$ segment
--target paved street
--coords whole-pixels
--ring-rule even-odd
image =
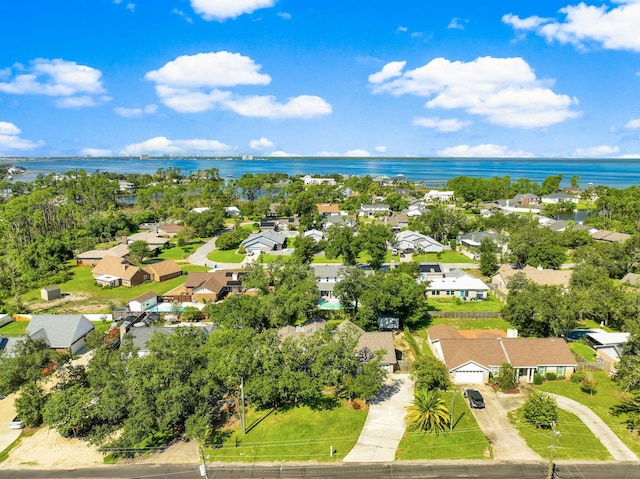
[[[428,478],[465,479],[476,478],[499,479],[542,479],[546,477],[547,464],[543,462],[523,463],[474,461],[443,462],[434,463],[420,462],[384,464],[347,464],[341,463],[330,465],[305,464],[271,465],[267,466],[257,465],[209,465],[208,470],[208,479],[304,479],[346,478],[351,479],[419,479]],[[0,470],[0,479],[73,479],[96,478],[112,479],[139,478],[170,479],[194,479],[201,478],[197,465],[183,465],[142,466],[138,465],[106,466],[90,469],[60,470],[56,471],[25,468],[18,470]],[[640,479],[640,470],[635,463],[566,463],[557,464],[556,475],[557,479],[594,479],[611,478]]]

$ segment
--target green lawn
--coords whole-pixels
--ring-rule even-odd
[[[490,444],[480,429],[461,394],[457,391],[454,412],[454,430],[446,434],[436,435],[432,433],[427,433],[406,431],[399,445],[396,455],[396,460],[443,459],[484,459],[485,447],[490,451]],[[446,405],[451,409],[452,392],[443,393]]]
[[[9,336],[20,336],[24,335],[26,329],[30,321],[14,321],[1,327],[0,328],[0,335]]]
[[[429,253],[425,255],[423,254],[418,255],[413,253],[412,259],[417,262],[429,262],[452,263],[476,263],[478,262],[460,253],[453,251],[444,251],[441,253]]]
[[[91,306],[94,313],[110,313],[112,305],[119,306],[125,304],[132,299],[146,292],[152,291],[161,295],[184,283],[186,275],[160,283],[149,282],[133,287],[104,288],[96,284],[91,274],[92,268],[72,266],[70,270],[72,276],[70,280],[59,285],[63,294],[77,295],[77,299],[70,300],[59,306],[38,311],[50,313],[77,313],[80,306],[83,311],[88,311],[87,306]],[[33,303],[41,303],[40,290],[36,289],[25,294],[22,299],[26,304]],[[206,271],[208,268],[188,266],[184,268],[184,272],[193,271]]]
[[[557,430],[560,434],[556,436],[556,446],[554,457],[560,460],[609,460],[613,459],[608,451],[586,425],[575,415],[567,411],[559,409],[557,425]],[[508,414],[509,418],[528,445],[533,451],[545,459],[549,458],[551,439],[551,429],[537,428],[526,422],[517,411],[513,411]]]
[[[220,250],[216,249],[206,257],[211,261],[225,263],[240,263],[245,259],[246,254],[239,254],[234,250]]]
[[[433,318],[430,326],[434,326],[439,324],[443,324],[460,330],[487,329],[497,329],[505,331],[513,326],[502,318]]]
[[[200,246],[205,242],[200,240],[198,241],[194,241],[183,247],[173,246],[162,250],[158,257],[159,259],[168,260],[173,260],[178,261],[185,260]]]
[[[429,306],[436,311],[443,311],[447,312],[451,311],[472,312],[494,312],[499,313],[503,307],[503,303],[493,296],[489,296],[489,299],[485,301],[463,301],[458,298],[434,297],[428,297]]]
[[[276,461],[341,461],[356,443],[367,416],[367,410],[355,410],[341,405],[333,409],[313,410],[304,406],[282,410],[258,411],[249,411],[246,418],[247,434],[242,434],[239,424],[220,446],[207,445],[204,449],[207,461],[247,462]],[[331,447],[333,447],[334,455],[330,456]]]
[[[568,343],[570,350],[575,354],[579,356],[588,362],[592,362],[596,361],[596,352],[590,347],[586,344],[578,341]]]
[[[640,436],[636,433],[628,431],[624,422],[624,417],[615,417],[610,414],[611,407],[620,403],[622,399],[630,395],[621,391],[605,372],[593,372],[593,376],[598,382],[597,391],[593,396],[580,390],[580,384],[575,384],[568,381],[552,381],[546,382],[539,386],[535,386],[536,389],[565,396],[575,400],[591,408],[613,431],[635,454],[640,454]]]

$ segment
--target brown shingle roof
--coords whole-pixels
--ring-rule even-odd
[[[576,361],[563,338],[509,338],[502,341],[513,367],[535,367],[541,365],[576,365]]]
[[[374,353],[380,350],[384,351],[381,361],[382,364],[396,364],[397,362],[393,340],[392,332],[388,331],[383,332],[366,332],[360,336],[358,344],[358,350],[359,350],[365,347],[369,348]]]
[[[320,204],[315,204],[320,214],[338,213],[339,211],[339,204],[335,203],[318,203]]]
[[[233,274],[239,274],[240,270],[219,270],[212,272],[192,272],[188,273],[185,283],[185,288],[194,290],[194,292],[204,287],[204,288],[215,293],[219,293],[225,285],[233,281],[240,281],[239,279],[233,280]]]
[[[175,273],[181,272],[181,268],[175,261],[171,260],[166,260],[155,263],[147,265],[145,268],[148,271],[159,276],[164,276]]]
[[[124,279],[130,279],[142,269],[125,259],[114,256],[106,256],[96,264],[92,271],[92,274],[98,274],[102,275],[104,274]]]
[[[508,265],[502,265],[498,270],[497,274],[501,275],[507,285],[509,281],[516,273],[523,273],[528,280],[540,285],[554,285],[561,286],[565,288],[569,286],[572,270],[566,270],[539,269],[528,265],[521,269],[515,269]]]

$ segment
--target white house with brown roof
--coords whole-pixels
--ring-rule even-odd
[[[524,274],[527,279],[539,285],[545,285],[560,286],[565,289],[569,287],[572,270],[557,270],[538,268],[527,265],[522,269],[516,269],[509,265],[502,265],[497,272],[492,278],[492,283],[498,290],[504,294],[508,294],[508,285],[510,281],[516,274],[520,273]]]
[[[189,272],[185,284],[186,294],[191,295],[194,302],[201,301],[217,301],[223,298],[230,293],[240,293],[243,289],[240,270],[219,270],[210,272]]]
[[[507,363],[515,368],[520,382],[532,383],[535,372],[543,375],[549,371],[559,375],[570,376],[577,366],[577,362],[563,338],[525,338],[509,337],[502,331],[459,331],[447,326],[439,325],[427,329],[429,344],[436,357],[445,363],[455,384],[486,384],[492,376],[497,374],[501,365]]]

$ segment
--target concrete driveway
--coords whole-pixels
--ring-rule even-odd
[[[0,400],[0,451],[4,450],[14,441],[19,437],[22,431],[9,429],[8,425],[15,416],[16,412],[14,403],[16,395],[12,394]]]
[[[356,445],[344,458],[343,462],[391,462],[395,460],[395,456],[398,445],[405,432],[406,425],[404,419],[406,412],[406,406],[410,405],[413,400],[413,383],[407,374],[392,374],[386,384],[379,393],[378,398],[370,403],[368,415]]]
[[[608,450],[614,459],[620,461],[628,461],[639,462],[638,458],[611,430],[590,408],[576,401],[563,396],[549,393],[544,393],[556,399],[558,406],[578,416]]]
[[[469,385],[465,387],[461,386],[461,390],[468,389],[476,389],[482,394],[485,404],[485,409],[471,409],[474,416],[479,426],[491,444],[495,460],[506,461],[542,461],[543,459],[529,448],[507,417],[508,412],[518,408],[527,397],[523,395],[502,395],[498,398],[498,393],[494,392],[488,385]]]

